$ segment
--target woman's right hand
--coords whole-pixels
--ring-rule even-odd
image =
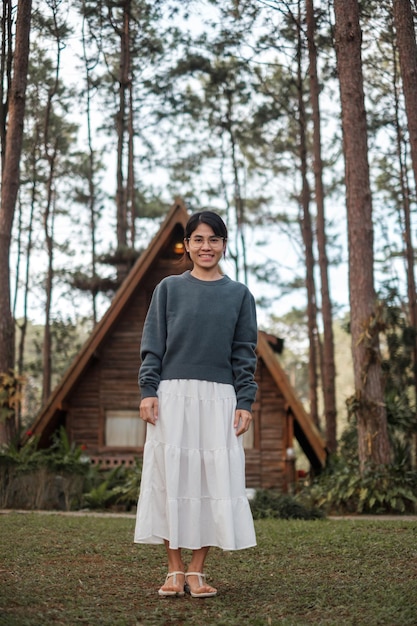
[[[158,418],[158,399],[155,395],[155,397],[149,397],[145,398],[141,401],[139,410],[141,419],[154,425]]]

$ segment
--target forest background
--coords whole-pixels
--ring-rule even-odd
[[[348,416],[350,456],[358,461],[361,475],[371,466],[415,468],[417,423],[415,410],[417,348],[414,252],[417,163],[417,88],[416,3],[408,0],[321,1],[235,0],[122,0],[42,0],[38,2],[3,0],[1,86],[2,203],[0,211],[0,302],[1,442],[10,442],[31,421],[87,335],[105,311],[112,296],[157,229],[174,198],[182,197],[190,211],[208,208],[221,212],[231,230],[225,272],[249,285],[256,297],[262,328],[285,339],[284,361],[293,383],[323,435],[330,453],[336,452]],[[335,354],[345,351],[338,363]]]

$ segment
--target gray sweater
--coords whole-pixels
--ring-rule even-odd
[[[155,289],[144,325],[141,346],[141,356],[142,362],[139,373],[139,382],[142,398],[155,396],[160,380],[179,379],[194,379],[234,385],[237,398],[237,408],[250,410],[256,394],[257,386],[254,380],[256,365],[257,322],[254,298],[246,286],[225,276],[217,281],[203,281],[193,277],[188,271],[178,276],[170,276],[162,280]]]

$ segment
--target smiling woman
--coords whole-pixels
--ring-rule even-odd
[[[192,275],[203,280],[216,280],[222,276],[218,265],[221,259],[225,254],[227,241],[227,229],[224,223],[216,214],[206,211],[207,212],[198,213],[191,217],[186,227],[184,240],[187,254],[194,264]]]
[[[142,363],[139,375],[141,393],[140,416],[147,424],[142,480],[138,505],[135,539],[137,543],[165,544],[168,561],[168,573],[165,583],[159,590],[160,597],[183,596],[186,589],[192,597],[210,597],[217,594],[217,589],[205,583],[204,565],[210,545],[231,551],[256,545],[253,521],[245,489],[245,460],[242,435],[250,429],[252,419],[251,408],[257,389],[255,381],[257,329],[254,298],[245,285],[231,280],[220,271],[219,263],[226,250],[227,227],[216,213],[204,211],[191,216],[186,226],[184,241],[186,253],[193,263],[193,269],[181,275],[166,277],[155,289],[144,326],[141,348]],[[191,560],[186,571],[181,548],[192,550]]]

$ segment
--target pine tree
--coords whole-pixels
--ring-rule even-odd
[[[13,74],[10,85],[10,92],[7,96],[7,114],[8,118],[7,129],[5,137],[6,143],[2,158],[2,175],[0,217],[0,373],[9,374],[14,367],[14,322],[11,312],[10,289],[10,268],[9,259],[12,228],[19,183],[19,172],[25,108],[25,99],[29,50],[29,38],[31,22],[31,0],[19,0],[18,5],[13,66]],[[5,420],[0,420],[0,443],[7,443],[11,441],[15,433],[14,413]],[[3,2],[3,10],[7,6]],[[7,34],[3,30],[3,38]],[[9,13],[8,19],[12,19]]]
[[[346,181],[346,198],[348,222],[349,262],[349,282],[351,317],[352,348],[355,380],[355,394],[350,407],[356,416],[358,433],[358,451],[361,470],[365,471],[367,463],[388,464],[392,460],[383,395],[379,340],[379,323],[373,272],[373,238],[372,209],[368,157],[366,114],[364,100],[361,54],[361,35],[359,17],[359,6],[357,0],[334,0],[335,20],[335,41],[340,85]]]

